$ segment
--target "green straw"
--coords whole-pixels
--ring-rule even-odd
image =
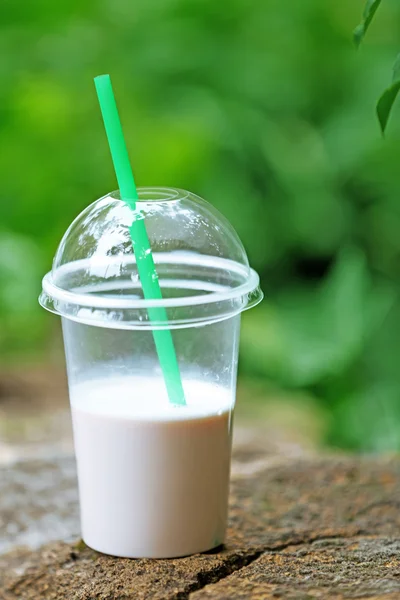
[[[119,187],[121,197],[130,207],[135,212],[138,196],[123,133],[109,75],[101,75],[94,79],[99,102],[110,150]],[[135,255],[139,275],[145,300],[162,299],[162,295],[147,233],[145,226],[144,218],[140,213],[136,213],[134,221],[129,229]],[[153,335],[170,402],[179,405],[186,404],[179,368],[171,333],[169,329],[153,329]],[[164,307],[148,308],[150,321],[168,323],[168,317]]]

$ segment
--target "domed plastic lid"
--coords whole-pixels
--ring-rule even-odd
[[[259,303],[263,298],[257,273],[249,267],[247,256],[240,239],[231,225],[214,207],[194,194],[182,190],[167,188],[139,188],[136,213],[121,199],[118,192],[112,192],[88,206],[73,222],[64,235],[54,259],[52,271],[44,277],[40,303],[47,310],[83,323],[112,328],[165,328],[186,327],[225,319]],[[139,211],[144,217],[163,298],[159,300],[144,299],[129,230]],[[167,310],[168,321],[156,322],[149,319],[148,309],[162,306]]]

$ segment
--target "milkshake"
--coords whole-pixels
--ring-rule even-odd
[[[129,557],[173,557],[191,554],[221,545],[225,535],[231,442],[230,413],[232,402],[230,390],[220,386],[196,380],[186,380],[185,385],[186,406],[175,406],[169,402],[163,378],[123,376],[109,379],[95,379],[73,385],[70,392],[80,496],[82,535],[85,543],[96,550],[115,555]]]
[[[262,297],[257,273],[250,267],[244,247],[232,226],[212,205],[189,191],[169,188],[138,188],[134,209],[117,190],[95,201],[78,215],[64,235],[55,254],[52,269],[44,278],[40,302],[44,308],[61,316],[65,346],[80,494],[82,537],[91,548],[114,556],[167,558],[207,551],[223,543],[226,530],[232,423],[236,386],[241,313],[259,303]],[[132,225],[143,220],[145,230]]]

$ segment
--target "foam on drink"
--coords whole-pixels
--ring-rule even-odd
[[[219,386],[197,380],[189,380],[184,383],[187,406],[175,406],[169,402],[163,379],[134,376],[123,376],[104,379],[95,379],[71,386],[70,392],[78,473],[81,509],[82,535],[86,543],[96,550],[115,555],[133,557],[171,557],[194,553],[221,544],[225,536],[231,441],[230,410],[232,403],[231,392]]]

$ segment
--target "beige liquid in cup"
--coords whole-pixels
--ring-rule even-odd
[[[187,406],[180,407],[169,404],[163,379],[127,376],[93,380],[73,385],[70,390],[76,455],[77,460],[81,510],[82,535],[85,542],[94,549],[109,554],[128,557],[170,557],[186,555],[211,549],[224,541],[226,525],[231,446],[230,407],[232,403],[229,391],[216,385],[194,380],[184,382]]]

